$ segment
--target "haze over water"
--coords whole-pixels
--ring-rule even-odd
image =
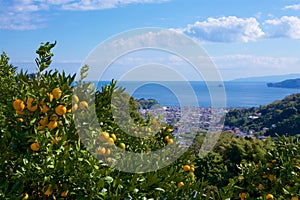
[[[273,88],[267,87],[266,82],[230,82],[224,82],[224,86],[226,97],[226,103],[227,107],[258,107],[258,106],[271,103],[276,100],[280,100],[289,95],[295,93],[300,93],[299,89]],[[142,98],[147,99],[154,99],[158,101],[162,106],[166,106],[175,107],[180,106],[178,98],[181,97],[187,102],[192,98],[191,94],[187,91],[183,89],[183,82],[170,82],[167,84],[172,85],[172,89],[176,87],[180,94],[174,94],[171,90],[167,88],[162,85],[154,83],[145,83],[141,84],[138,82],[121,82],[117,85],[124,87],[126,90],[126,87],[134,87],[140,85],[131,95],[135,98],[138,99]],[[192,103],[186,106],[191,106],[210,107],[211,103],[210,94],[205,82],[200,82],[194,81],[190,83],[197,97],[198,101],[198,105],[193,105]],[[103,82],[98,84],[98,88],[101,88],[100,84],[106,84],[109,82]],[[223,87],[220,85],[216,85],[213,87]],[[189,102],[193,102],[192,100]]]

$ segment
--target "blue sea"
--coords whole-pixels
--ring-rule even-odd
[[[226,108],[241,107],[256,107],[271,103],[276,100],[280,100],[289,95],[295,93],[300,93],[300,89],[273,88],[267,87],[266,82],[241,82],[229,81],[222,84],[215,84],[211,83],[209,89],[205,82],[201,81],[193,81],[189,82],[165,82],[161,83],[141,82],[119,82],[118,86],[125,88],[125,91],[129,92],[134,98],[139,99],[143,98],[146,99],[155,99],[163,106],[177,107],[186,106],[209,107],[216,105],[219,105],[218,101],[222,101],[221,106],[225,99]],[[103,85],[110,83],[105,81],[96,83],[98,90]],[[212,101],[217,102],[217,103],[212,103]],[[213,101],[211,96],[213,96]]]

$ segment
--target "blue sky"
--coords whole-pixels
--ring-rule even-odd
[[[35,51],[41,42],[54,41],[58,42],[54,50],[54,66],[70,72],[77,72],[74,68],[86,58],[90,51],[107,38],[124,31],[136,28],[151,27],[158,27],[172,29],[185,34],[197,40],[207,52],[217,67],[224,80],[228,80],[241,77],[287,74],[300,72],[300,1],[292,0],[266,0],[262,1],[254,0],[127,0],[0,0],[0,50],[7,52],[12,63],[32,69],[35,56]]]

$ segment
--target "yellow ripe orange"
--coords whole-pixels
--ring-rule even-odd
[[[191,172],[195,172],[195,168],[192,166],[191,166],[189,171]]]
[[[188,165],[184,165],[183,168],[183,170],[187,172],[188,171],[190,171],[190,166]]]
[[[25,107],[25,105],[23,101],[19,99],[18,99],[13,102],[13,106],[16,111],[22,111]]]
[[[52,114],[50,117],[50,121],[57,121],[58,120],[58,116],[56,114]]]
[[[274,159],[270,162],[275,163],[276,163],[276,159]]]
[[[22,123],[24,121],[23,118],[19,118],[17,119],[19,123],[20,121]]]
[[[58,105],[55,109],[56,114],[61,115],[62,115],[66,114],[67,110],[65,106],[63,105]]]
[[[183,182],[179,182],[177,185],[179,189],[180,188],[184,186],[184,183]]]
[[[39,124],[43,126],[46,126],[48,123],[48,119],[49,118],[45,117],[41,119],[40,118]]]
[[[111,150],[109,149],[106,150],[106,155],[110,155],[111,154]]]
[[[292,197],[291,200],[298,200],[298,197]]]
[[[72,112],[76,111],[78,108],[78,104],[77,103],[73,105],[72,108]]]
[[[51,130],[55,129],[58,125],[57,121],[50,121],[47,126],[49,126],[47,127]]]
[[[29,99],[28,97],[27,104],[27,109],[32,112],[36,111],[38,107],[38,105],[37,104],[33,106],[32,107],[32,103],[34,100],[31,96]]]
[[[100,155],[104,155],[106,153],[106,149],[103,147],[102,147],[98,149],[98,154]]]
[[[38,125],[37,130],[42,130],[46,127],[44,126],[39,126]]]
[[[119,145],[121,149],[125,150],[126,146],[124,143],[120,143],[120,145]]]
[[[274,196],[271,194],[267,194],[266,196],[266,200],[270,199],[274,199]]]
[[[47,189],[44,193],[44,194],[48,196],[52,194],[53,190],[52,192],[52,186],[50,183]],[[43,190],[44,192],[44,187]]]
[[[53,94],[51,93],[47,93],[47,94],[49,98],[49,102],[52,102],[53,100]]]
[[[173,139],[168,139],[170,140],[167,140],[168,145],[169,144],[173,144],[174,143]]]
[[[49,108],[44,102],[42,102],[40,103],[42,107],[41,112],[41,113],[45,113],[48,112]]]
[[[115,134],[111,134],[110,138],[111,137],[115,142],[117,139],[117,138]]]
[[[241,199],[242,200],[244,200],[246,197],[246,193],[240,193],[239,196]]]
[[[79,104],[79,108],[82,109],[87,109],[88,107],[88,103],[85,101],[81,101]]]
[[[61,193],[61,197],[66,197],[67,196],[69,191],[67,190]]]
[[[106,161],[108,162],[112,162],[112,159],[109,157],[107,157]]]
[[[167,141],[170,139],[169,136],[165,136],[164,140]]]
[[[109,145],[111,146],[115,143],[114,142],[113,138],[108,138]]]
[[[28,108],[29,111],[34,112],[36,111],[38,107],[37,106],[36,104],[35,106],[29,107]]]
[[[31,105],[34,99],[31,97],[30,96],[27,100],[27,107],[30,106],[31,108]]]
[[[62,94],[62,92],[60,88],[54,88],[51,93],[52,93],[54,98],[58,100],[59,99],[61,98]]]
[[[167,130],[168,134],[169,133],[173,132],[173,129],[169,128]]]
[[[26,192],[23,196],[22,200],[26,200],[30,197],[29,196]]]
[[[72,98],[72,102],[76,104],[79,102],[79,99],[77,95],[73,95]]]
[[[102,132],[100,136],[100,140],[103,141],[105,141],[110,137],[108,133],[106,132]]]
[[[31,150],[35,151],[39,151],[40,147],[40,146],[38,142],[35,142],[30,145]]]

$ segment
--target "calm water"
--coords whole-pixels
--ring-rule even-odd
[[[137,99],[141,98],[150,99],[155,99],[163,106],[181,106],[185,105],[194,106],[208,107],[212,105],[211,96],[208,88],[204,82],[189,82],[190,84],[179,82],[165,82],[161,84],[141,82],[121,82],[117,85],[124,87],[131,95]],[[265,82],[224,82],[224,88],[220,85],[211,83],[210,92],[213,93],[217,104],[213,104],[218,106],[218,101],[221,101],[222,97],[222,89],[224,92],[227,107],[254,107],[270,103],[276,100],[282,99],[286,96],[295,93],[299,93],[300,89],[295,89],[273,88],[267,87]],[[99,89],[103,84],[107,84],[108,82],[97,83]]]

